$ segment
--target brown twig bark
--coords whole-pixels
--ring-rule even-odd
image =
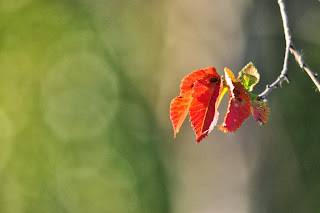
[[[286,43],[285,57],[284,58],[283,68],[280,75],[271,85],[267,85],[265,90],[258,96],[262,99],[263,99],[270,93],[272,89],[279,87],[282,81],[285,80],[290,81],[287,74],[288,64],[289,53],[291,52],[291,53],[295,58],[301,68],[303,68],[310,77],[313,82],[316,86],[319,92],[320,90],[320,85],[318,80],[317,79],[317,74],[311,71],[311,69],[305,64],[299,51],[297,51],[293,44],[289,27],[286,9],[285,7],[284,0],[278,0],[278,2],[280,9],[283,25]]]

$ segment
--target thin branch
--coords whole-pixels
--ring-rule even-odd
[[[317,79],[316,80],[317,74],[312,72],[310,68],[305,64],[300,53],[296,50],[293,44],[291,37],[291,33],[289,27],[286,9],[285,7],[284,0],[278,0],[278,2],[280,9],[283,25],[286,43],[285,57],[284,58],[283,68],[280,75],[271,85],[267,85],[265,91],[264,91],[258,96],[262,99],[263,99],[270,93],[272,89],[279,87],[282,81],[286,79],[289,84],[289,79],[287,74],[288,64],[289,52],[294,55],[295,59],[299,64],[299,66],[305,70],[312,80],[317,87],[319,92],[320,90],[320,85]]]
[[[320,85],[318,79],[317,81],[318,74],[311,71],[311,69],[307,66],[303,60],[301,55],[299,51],[297,51],[293,44],[290,46],[290,50],[291,54],[293,54],[300,67],[305,70],[305,71],[309,76],[312,80],[316,86],[318,90],[319,92],[320,90]]]

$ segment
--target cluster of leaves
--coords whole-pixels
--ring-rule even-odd
[[[190,117],[191,123],[197,136],[197,144],[211,132],[216,125],[219,117],[218,107],[224,95],[229,91],[229,98],[228,109],[222,125],[220,125],[219,129],[226,133],[235,131],[240,127],[244,120],[248,118],[251,112],[255,120],[261,125],[266,123],[269,113],[269,109],[264,101],[259,98],[258,95],[252,94],[253,87],[259,82],[260,76],[254,65],[251,62],[240,71],[237,80],[233,74],[228,68],[224,68],[225,78],[219,76],[214,67],[207,67],[207,68],[195,71],[183,78],[180,88],[181,91],[179,96],[172,100],[170,107],[170,116],[173,126],[175,138],[179,130],[188,113]]]

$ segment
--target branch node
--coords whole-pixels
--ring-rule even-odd
[[[291,41],[290,44],[289,48],[293,50],[289,50],[291,51],[295,50],[295,48],[293,44],[292,43]]]
[[[288,84],[289,82],[290,84],[291,80],[288,75],[289,74],[285,74],[285,80],[286,80]]]

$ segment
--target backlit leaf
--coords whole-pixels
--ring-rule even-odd
[[[251,109],[252,114],[254,118],[260,126],[266,123],[269,115],[269,108],[264,101],[253,100],[252,102]]]
[[[207,73],[213,72],[213,68],[215,70],[213,67],[209,67],[204,69],[198,70],[195,71],[183,78],[180,86],[181,93],[180,91],[180,96],[185,97],[187,97],[191,96],[192,91],[194,84],[197,80],[199,80],[205,77]]]
[[[192,95],[194,84],[198,81],[196,80],[200,80],[205,77],[206,77],[210,74],[216,73],[216,72],[215,68],[211,67],[207,67],[207,68],[199,70],[197,70],[186,76],[182,81],[180,87],[181,93],[180,91],[180,96],[173,99],[170,105],[170,116],[172,123],[174,131],[174,137],[176,137],[176,135],[179,131],[181,126],[185,119],[189,111],[189,109],[192,99]]]
[[[170,116],[174,130],[174,137],[176,137],[176,135],[179,131],[179,130],[187,115],[189,111],[189,107],[192,99],[191,95],[188,97],[183,97],[179,96],[172,100],[170,107]]]
[[[222,81],[220,77],[216,72],[215,69],[210,69],[209,72],[205,78],[199,80],[194,84],[193,91],[192,95],[193,99],[190,106],[190,119],[194,129],[197,136],[197,143],[199,143],[204,137],[208,135],[217,123],[218,118],[219,114],[217,110],[219,97],[221,94],[223,87]]]
[[[254,86],[258,83],[260,79],[260,75],[254,65],[253,65],[251,61],[249,64],[248,64],[239,72],[238,81],[241,82],[247,91],[250,92],[252,91]]]
[[[224,95],[229,91],[229,96],[228,109],[223,124],[218,128],[224,132],[234,132],[240,127],[244,120],[248,118],[251,112],[260,125],[265,124],[268,118],[269,109],[264,102],[259,99],[258,95],[249,93],[258,82],[260,78],[260,76],[253,64],[249,62],[239,74],[237,80],[234,75],[229,69],[225,68],[225,80],[218,75],[214,67],[209,67],[195,71],[184,78],[183,79],[180,86],[181,91],[179,96],[172,100],[170,107],[170,116],[174,130],[174,137],[179,130],[187,115],[189,113],[191,123],[197,136],[197,144],[211,132],[216,125],[219,117],[218,106]]]
[[[226,83],[229,89],[229,98],[228,109],[227,114],[222,125],[218,128],[221,130],[226,133],[227,132],[231,132],[235,131],[240,127],[244,120],[248,118],[250,114],[250,107],[251,105],[250,98],[247,92],[244,87],[241,83],[236,81],[233,74],[229,69],[225,68],[225,73]]]

